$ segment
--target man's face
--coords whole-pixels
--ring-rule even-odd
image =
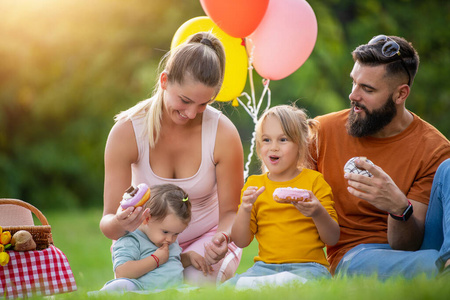
[[[397,108],[393,99],[393,95],[385,76],[385,70],[384,66],[368,66],[362,65],[356,62],[350,75],[353,81],[352,93],[348,96],[351,101],[351,108],[346,126],[349,135],[357,137],[371,136],[379,132],[394,119],[397,113]]]
[[[386,100],[384,104],[381,108],[372,110],[371,112],[362,104],[355,102],[351,102],[351,108],[347,122],[346,126],[348,134],[349,134],[355,137],[362,137],[369,136],[373,135],[381,130],[390,123],[397,113],[397,109],[395,105],[391,94]],[[357,110],[364,110],[365,116],[361,114],[356,113]]]

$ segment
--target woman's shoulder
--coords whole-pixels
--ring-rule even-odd
[[[109,135],[111,139],[111,137],[120,139],[125,141],[131,138],[134,138],[134,130],[131,118],[126,120],[125,119],[123,120],[117,121],[113,126]]]
[[[105,151],[105,155],[113,160],[117,160],[119,158],[129,160],[130,163],[135,161],[138,155],[137,146],[137,142],[135,137],[133,125],[131,120],[121,120],[114,124],[109,134],[106,145]]]

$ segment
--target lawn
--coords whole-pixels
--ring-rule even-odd
[[[69,261],[77,283],[78,291],[72,293],[56,295],[55,299],[105,299],[118,298],[147,299],[151,297],[155,299],[209,299],[294,299],[344,299],[348,300],[395,299],[448,299],[450,294],[450,287],[449,280],[418,278],[411,280],[397,278],[382,282],[374,278],[361,278],[322,280],[276,288],[272,287],[259,290],[236,291],[231,289],[226,289],[219,292],[214,288],[204,288],[191,291],[181,291],[171,290],[149,295],[132,294],[113,296],[88,296],[88,292],[99,290],[105,282],[113,278],[110,248],[111,242],[103,236],[98,226],[101,215],[101,209],[93,209],[82,211],[60,212],[44,212],[52,228],[52,232],[55,245],[65,253]],[[257,243],[252,243],[248,248],[244,249],[242,260],[237,272],[241,273],[253,264],[253,257],[257,251]]]

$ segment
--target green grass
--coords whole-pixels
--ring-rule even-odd
[[[447,299],[450,294],[450,288],[449,279],[428,279],[419,277],[412,280],[397,278],[382,282],[373,277],[369,278],[360,278],[323,280],[281,287],[264,288],[259,291],[236,291],[232,289],[226,289],[218,291],[214,288],[204,288],[186,292],[171,290],[149,295],[129,294],[117,296],[110,295],[94,296],[89,298],[96,299],[146,299],[150,297],[157,300],[168,299],[242,299],[342,299],[350,300],[393,299]],[[92,210],[64,212],[44,212],[52,228],[52,232],[55,245],[65,253],[68,259],[75,277],[78,288],[76,292],[57,295],[53,298],[60,299],[83,299],[88,297],[88,292],[99,290],[105,282],[113,278],[110,250],[111,241],[103,236],[98,226],[101,215],[101,209]],[[257,243],[252,243],[248,248],[244,249],[242,260],[237,272],[241,273],[253,264],[253,257],[257,251]]]

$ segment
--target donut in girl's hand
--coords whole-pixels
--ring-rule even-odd
[[[358,168],[355,164],[355,160],[358,158],[372,165],[374,165],[374,163],[365,157],[361,157],[354,157],[352,158],[345,164],[344,169],[344,173],[353,173],[363,175],[368,177],[372,177],[373,175],[368,171],[364,169]]]
[[[282,203],[301,202],[301,201],[308,202],[310,201],[310,195],[308,191],[304,189],[301,189],[289,187],[286,187],[282,188],[276,188],[273,194],[273,197],[276,202]]]
[[[150,190],[146,183],[142,183],[137,186],[138,187],[131,186],[126,190],[124,194],[120,203],[122,208],[125,209],[132,206],[134,207],[138,207],[143,205],[150,197]]]

